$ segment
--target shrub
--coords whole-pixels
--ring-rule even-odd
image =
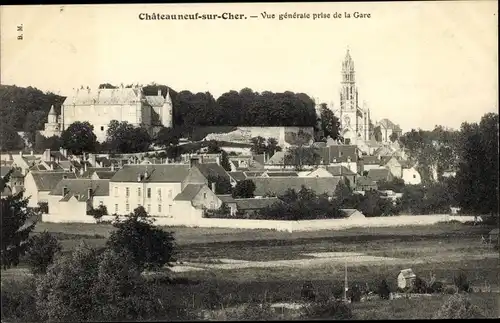
[[[443,292],[444,286],[444,284],[442,282],[436,281],[429,287],[429,292],[432,293],[439,293]]]
[[[390,288],[385,279],[383,279],[380,283],[378,287],[377,293],[381,299],[386,299],[386,300],[390,299],[390,295],[391,291]]]
[[[132,259],[139,269],[158,269],[174,260],[174,239],[171,232],[167,232],[155,226],[142,206],[134,209],[134,213],[127,216],[126,221],[116,221],[114,225],[117,229],[111,233],[106,245],[118,253],[125,251],[132,255]]]
[[[241,314],[237,315],[237,317],[231,319],[241,320],[262,321],[266,321],[275,319],[276,315],[274,311],[271,307],[269,303],[265,302],[263,303],[255,302],[251,302],[245,306]]]
[[[302,300],[307,301],[314,301],[316,297],[313,285],[311,281],[305,281],[302,287],[301,294],[301,296]]]
[[[1,296],[1,317],[2,321],[38,322],[40,319],[36,306],[36,286],[34,278],[29,278],[21,281],[9,280],[2,281]]]
[[[361,291],[357,284],[356,284],[354,285],[353,285],[350,291],[350,296],[351,302],[360,302],[361,300]]]
[[[462,294],[456,294],[449,297],[439,310],[434,317],[434,319],[462,319],[483,318],[484,315],[477,306],[471,304],[470,300],[466,296]]]
[[[428,288],[427,283],[425,280],[418,276],[417,276],[415,280],[415,284],[412,290],[416,293],[421,294],[427,293]]]
[[[303,319],[325,319],[344,320],[348,320],[353,318],[352,309],[345,303],[340,301],[332,300],[327,300],[329,301],[315,303],[305,308],[305,312],[302,316]]]
[[[466,272],[461,271],[458,275],[454,275],[453,281],[458,290],[459,291],[470,292],[470,285],[468,281],[467,276],[465,273]]]
[[[448,286],[444,289],[444,293],[449,294],[455,294],[459,291],[458,290],[455,286]]]
[[[62,249],[61,245],[55,236],[46,231],[32,237],[29,242],[30,246],[26,254],[26,260],[29,265],[31,270],[33,274],[45,274],[48,266],[51,264],[56,253],[60,252]]]

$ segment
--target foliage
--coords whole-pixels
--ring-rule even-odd
[[[254,197],[254,192],[256,188],[255,184],[252,180],[248,179],[247,179],[237,183],[235,187],[233,188],[232,193],[232,197],[235,198],[250,198]]]
[[[375,126],[373,131],[374,135],[374,139],[378,142],[381,142],[382,140],[382,135],[381,128],[380,126],[376,126],[376,128]]]
[[[362,295],[360,287],[356,284],[354,284],[349,291],[349,296],[351,300],[352,303],[359,302],[361,301],[361,297]]]
[[[63,145],[61,137],[55,136],[48,137],[48,138],[38,133],[37,133],[35,137],[35,140],[33,145],[34,151],[41,153],[43,153],[46,149],[50,149],[51,151],[55,151],[59,150],[62,145]]]
[[[141,270],[146,269],[158,269],[174,260],[174,238],[171,232],[165,231],[155,226],[147,213],[141,205],[132,214],[126,215],[126,219],[122,221],[117,219],[114,226],[117,230],[112,232],[106,244],[106,246],[119,253],[127,250],[131,255],[134,262]]]
[[[21,150],[24,148],[24,142],[21,136],[20,136],[12,125],[5,123],[3,119],[0,125],[0,151],[4,151]]]
[[[238,320],[259,321],[268,321],[273,320],[277,317],[275,311],[271,308],[271,304],[267,302],[258,302],[254,301],[247,304],[244,308],[242,313],[236,317],[230,319]]]
[[[108,215],[107,207],[104,205],[100,205],[96,208],[92,208],[91,210],[87,211],[87,214],[92,216],[97,220],[101,219],[104,215]]]
[[[428,287],[428,285],[426,281],[422,278],[418,276],[417,276],[415,280],[414,287],[413,285],[412,291],[419,294],[423,294],[427,293]]]
[[[340,139],[340,128],[341,126],[340,121],[334,114],[332,110],[328,109],[327,105],[323,103],[320,108],[321,128],[320,130],[322,131],[325,137],[329,137],[335,140]]]
[[[48,232],[45,231],[32,237],[31,238],[29,243],[30,247],[27,251],[26,258],[27,263],[30,267],[33,274],[45,274],[48,266],[52,263],[54,258],[56,254],[62,250],[62,247],[58,240],[55,236]]]
[[[394,132],[389,136],[390,141],[392,142],[396,142],[398,139],[398,133]]]
[[[172,128],[162,127],[154,139],[154,143],[159,146],[165,148],[178,145],[181,135],[178,129],[174,128]]]
[[[229,206],[225,203],[223,202],[220,208],[213,210],[205,209],[204,212],[203,217],[208,218],[230,218],[232,217]]]
[[[36,283],[34,277],[29,277],[22,280],[7,280],[2,279],[1,298],[1,316],[2,322],[39,322],[40,320],[39,314],[36,308]]]
[[[315,319],[344,320],[348,320],[353,319],[353,314],[350,306],[345,303],[340,301],[331,300],[327,300],[318,302],[306,307],[306,310],[302,317],[304,319]]]
[[[362,212],[365,216],[369,217],[386,216],[390,216],[399,214],[400,208],[398,204],[394,204],[391,200],[382,196],[382,194],[377,191],[366,191],[364,196],[360,198],[360,201],[356,208]]]
[[[478,307],[472,304],[469,298],[464,295],[460,294],[455,294],[450,297],[442,306],[433,318],[436,319],[463,319],[484,318],[484,314],[480,310]]]
[[[230,181],[227,177],[224,177],[216,175],[208,175],[207,179],[209,188],[212,188],[212,183],[215,183],[215,194],[231,194],[232,188]]]
[[[456,188],[454,179],[450,178],[442,181],[425,185],[406,185],[403,189],[403,195],[401,199],[401,209],[410,214],[438,214],[449,213],[450,207],[456,205]]]
[[[311,281],[305,281],[303,285],[301,291],[301,296],[302,300],[307,302],[310,301],[314,301],[316,298],[316,293],[315,293],[313,285]]]
[[[111,120],[108,126],[106,144],[111,152],[118,153],[130,153],[143,152],[148,150],[153,140],[152,139],[145,128],[141,127],[135,127],[127,122],[119,122],[116,120]]]
[[[405,183],[403,179],[395,177],[393,177],[391,181],[381,180],[383,181],[378,181],[377,184],[379,190],[391,190],[397,193],[401,193],[404,191]]]
[[[462,291],[465,292],[470,292],[470,285],[466,275],[465,272],[461,271],[458,275],[454,275],[453,280],[454,284],[460,293]]]
[[[377,295],[378,293],[379,297],[386,300],[390,299],[391,290],[386,280],[384,278],[380,283],[377,290]]]
[[[61,137],[61,142],[63,147],[67,149],[71,153],[76,155],[80,155],[84,152],[92,152],[96,151],[96,145],[97,141],[96,136],[93,131],[94,129],[92,125],[88,122],[80,122],[78,121],[73,123],[66,129],[62,132]]]
[[[18,265],[20,257],[24,255],[28,246],[28,241],[29,235],[35,227],[36,222],[28,222],[36,216],[34,212],[27,208],[28,200],[23,197],[23,190],[19,193],[0,199],[1,228],[1,266],[5,269]],[[12,171],[9,171],[4,177],[0,179],[0,191],[3,191],[9,181]]]
[[[456,177],[457,183],[457,198],[462,211],[477,214],[495,214],[498,218],[498,196],[499,192],[498,153],[498,114],[489,113],[483,116],[479,124],[475,123],[463,123],[461,129],[462,135],[460,143],[460,162]]]
[[[212,140],[208,143],[207,148],[207,153],[212,154],[220,154],[220,164],[227,172],[231,171],[231,164],[230,166],[228,155],[226,151],[222,149],[217,141]]]
[[[321,162],[321,157],[318,152],[318,148],[314,147],[305,147],[299,146],[297,147],[292,147],[286,152],[284,160],[284,164],[287,165],[294,166],[297,171],[303,170],[304,166],[318,166]]]
[[[251,152],[255,155],[265,154],[269,157],[268,158],[272,157],[275,153],[276,152],[282,151],[282,149],[278,144],[277,140],[274,138],[268,138],[267,140],[260,136],[256,136],[258,137],[251,138],[252,147],[251,148]]]

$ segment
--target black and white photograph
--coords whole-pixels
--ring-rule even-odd
[[[114,4],[0,5],[0,114],[1,322],[85,322],[468,319],[500,318],[498,52],[498,1],[448,1]]]

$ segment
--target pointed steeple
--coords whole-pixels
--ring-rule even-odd
[[[55,117],[56,113],[55,110],[54,105],[52,105],[49,112],[49,115],[54,115]]]
[[[342,67],[343,71],[348,72],[354,71],[354,62],[351,57],[349,48],[348,47],[346,54]]]
[[[167,92],[165,98],[165,102],[171,104],[172,102],[169,92],[169,88],[167,86]]]

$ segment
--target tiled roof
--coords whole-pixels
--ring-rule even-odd
[[[196,196],[204,185],[202,184],[188,184],[182,191],[182,192],[177,195],[174,199],[176,201],[192,201]]]
[[[111,171],[111,168],[109,167],[87,167],[87,170],[83,172],[82,178],[90,178],[94,172]],[[119,170],[117,170],[113,173],[115,173]]]
[[[281,152],[276,152],[266,163],[266,164],[271,165],[282,165],[284,164],[285,152],[283,151],[279,151]]]
[[[346,217],[350,217],[351,216],[359,210],[355,209],[341,209],[341,211],[343,211]]]
[[[23,177],[22,173],[18,170],[8,166],[1,166],[0,169],[0,176],[3,178],[10,170],[14,170],[13,171],[11,174],[11,178],[14,177]]]
[[[356,185],[359,187],[364,186],[375,186],[377,185],[376,182],[367,177],[363,176],[359,176],[361,177],[358,177]]]
[[[376,156],[363,156],[361,160],[362,160],[364,166],[365,165],[379,165],[380,163],[380,159]]]
[[[296,191],[300,190],[303,184],[307,188],[314,190],[318,194],[328,193],[329,195],[333,195],[337,186],[341,179],[337,177],[315,178],[301,177],[272,177],[268,178],[264,177],[257,177],[250,179],[255,183],[256,187],[254,194],[257,196],[262,196],[268,193],[273,193],[279,195],[283,194],[288,189],[295,189]]]
[[[67,97],[64,103],[65,106],[76,105],[89,105],[93,104],[100,105],[111,105],[122,104],[126,105],[131,104],[136,104],[140,97],[140,90],[137,88],[119,88],[115,89],[100,89],[96,90],[78,89],[71,95]]]
[[[235,180],[238,181],[242,181],[246,179],[246,176],[244,172],[240,171],[235,171],[237,172],[231,172],[227,173]]]
[[[88,196],[88,188],[92,189],[93,196],[109,196],[109,180],[99,179],[100,180],[80,179],[63,179],[53,188],[49,194],[50,195],[62,196],[63,188],[66,187],[68,194],[81,195]]]
[[[285,171],[266,171],[265,174],[266,174],[270,177],[298,177],[298,173],[297,172]]]
[[[270,197],[272,198],[250,198],[238,199],[234,199],[234,203],[236,203],[237,209],[242,211],[247,210],[255,210],[262,209],[266,207],[270,207],[276,203],[283,203],[280,199],[275,197]]]
[[[381,120],[380,120],[378,124],[382,127],[386,129],[393,129],[399,130],[399,126],[393,123],[393,122],[386,118],[385,118]]]
[[[125,165],[111,178],[111,182],[137,182],[139,175],[143,174],[147,171],[149,176],[142,181],[149,182],[161,182],[180,183],[185,179],[189,171],[189,165],[170,164],[156,165]]]
[[[357,150],[357,146],[353,145],[332,145],[327,147],[321,148],[318,149],[318,152],[324,162],[329,163],[327,164],[338,162],[336,163],[344,162],[348,162],[349,157],[351,162],[356,162],[358,158]]]
[[[259,163],[260,164],[264,164],[265,162],[265,156],[264,154],[260,154],[258,155],[253,155],[253,160]]]
[[[59,166],[65,170],[69,170],[73,167],[74,167],[72,163],[68,160],[62,160],[58,162]]]
[[[61,170],[62,172],[63,168],[63,167],[60,166],[57,162],[49,161],[50,162],[45,162],[49,167],[52,166],[51,170],[58,171],[56,170]]]
[[[51,157],[58,158],[60,160],[67,160],[67,156],[66,158],[60,151],[50,151],[50,155]]]
[[[338,165],[334,165],[336,166],[328,166],[327,165],[326,170],[334,176],[342,176],[355,175],[357,174],[344,166]]]
[[[99,179],[105,179],[109,180],[116,174],[117,170],[115,171],[97,171],[93,172],[98,176]]]
[[[52,191],[56,187],[59,182],[65,178],[71,179],[75,179],[76,175],[71,172],[61,172],[43,171],[39,172],[35,171],[31,171],[33,177],[37,188],[40,191]]]
[[[48,170],[44,165],[40,164],[36,164],[32,166],[28,169],[31,171],[46,171]]]
[[[209,177],[207,176],[214,176],[228,179],[229,181],[229,176],[228,174],[223,167],[218,164],[214,163],[200,163],[202,164],[197,164],[195,167],[199,169],[202,174],[207,178]]]
[[[220,194],[222,195],[217,195],[218,198],[224,203],[235,203],[235,199],[229,194],[223,194],[225,195]]]
[[[261,175],[265,173],[265,171],[246,171],[243,173],[247,176],[245,177],[258,177],[263,176]]]
[[[390,176],[390,172],[389,169],[383,168],[380,168],[376,169],[370,169],[368,172],[368,173],[367,177],[374,181],[378,181],[385,180]]]
[[[161,96],[145,96],[146,101],[148,104],[149,105],[153,107],[160,107],[164,105],[165,99],[164,97],[160,95]]]
[[[96,157],[96,161],[101,164],[102,167],[110,167],[111,165],[112,164],[110,159],[106,157]]]

